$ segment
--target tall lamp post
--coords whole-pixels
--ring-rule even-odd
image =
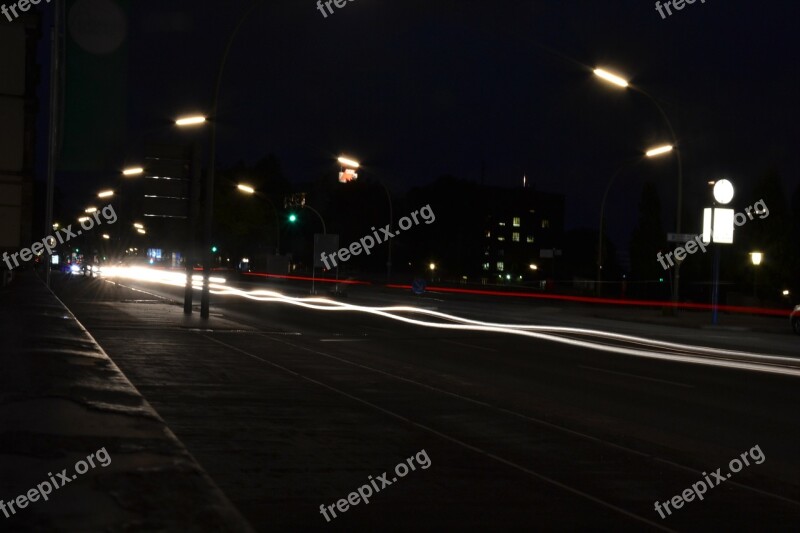
[[[657,99],[639,87],[631,85],[628,81],[617,75],[600,68],[596,68],[593,72],[599,78],[609,83],[614,86],[625,89],[630,88],[646,97],[654,104],[667,126],[672,139],[672,146],[675,152],[678,167],[677,186],[676,217],[676,233],[680,234],[682,227],[682,185],[683,181],[681,153],[673,127],[668,117]],[[680,263],[674,267],[673,302],[677,302],[679,297]]]
[[[603,256],[602,252],[603,247],[604,214],[606,202],[610,189],[615,181],[622,171],[632,166],[640,161],[638,158],[637,160],[629,164],[624,165],[618,168],[612,176],[605,189],[601,204],[600,218],[599,225],[597,267],[597,288],[596,293],[598,297],[601,293]],[[663,155],[672,151],[674,147],[671,145],[663,145],[651,149],[645,152],[645,157],[652,158]]]
[[[276,231],[276,246],[275,251],[276,255],[280,255],[280,224],[279,213],[275,205],[266,194],[257,191],[251,186],[244,184],[238,184],[236,189],[245,194],[256,196],[266,201],[271,207],[275,215]]]
[[[339,175],[339,183],[345,183],[352,182],[358,178],[356,171],[360,166],[360,163],[348,157],[340,156],[337,161],[342,165],[342,169]],[[388,202],[390,219],[389,226],[389,231],[392,232],[393,218],[393,205],[391,193],[383,180],[378,179],[378,181],[384,189],[387,197]],[[392,240],[389,239],[387,251],[387,283],[391,283],[392,251]]]

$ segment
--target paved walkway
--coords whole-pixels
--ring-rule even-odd
[[[65,306],[34,275],[21,275],[9,286],[0,290],[0,440],[0,531],[130,531],[134,530],[183,531],[249,531],[253,530],[157,414]]]

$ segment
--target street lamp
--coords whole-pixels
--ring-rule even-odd
[[[273,210],[275,215],[276,229],[276,245],[275,254],[280,255],[279,249],[280,247],[280,223],[279,214],[276,206],[269,198],[269,197],[256,191],[254,187],[244,184],[237,184],[237,190],[245,194],[257,196],[269,203]]]
[[[597,295],[600,296],[602,279],[602,255],[603,241],[604,219],[604,214],[606,202],[610,189],[614,182],[621,172],[636,163],[640,162],[639,158],[631,164],[627,164],[618,168],[612,176],[607,185],[602,199],[600,216],[598,242],[597,271]],[[648,150],[644,153],[649,158],[653,158],[670,152],[674,149],[672,145],[663,145]]]
[[[188,116],[179,118],[175,121],[175,125],[180,127],[195,126],[200,125],[206,122],[206,117],[201,115],[195,115],[193,116]]]
[[[112,190],[107,190],[105,191],[101,191],[97,196],[102,199],[103,198],[108,198],[114,196],[115,192]]]
[[[682,162],[681,153],[678,146],[677,138],[671,123],[665,112],[657,100],[650,94],[639,87],[632,85],[625,79],[617,75],[600,68],[595,68],[594,73],[597,77],[616,86],[624,89],[629,87],[648,98],[657,109],[668,128],[672,139],[672,146],[676,153],[676,157],[678,168],[677,184],[676,221],[676,233],[680,234],[682,227],[682,184],[683,180],[682,173]],[[673,302],[677,302],[679,297],[680,267],[680,263],[677,263],[674,270]]]
[[[339,156],[337,160],[343,167],[339,175],[339,179],[340,183],[347,183],[353,181],[358,178],[358,174],[354,171],[361,166],[359,162],[349,157],[343,156]],[[378,179],[378,181],[384,189],[388,200],[390,220],[389,225],[389,231],[391,232],[393,224],[393,204],[391,194],[383,180]],[[389,240],[387,250],[387,283],[391,282],[392,250],[392,240]]]
[[[131,167],[123,170],[122,173],[125,176],[133,176],[140,175],[144,173],[144,168],[140,167]]]

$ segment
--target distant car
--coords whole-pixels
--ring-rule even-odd
[[[800,335],[800,305],[796,305],[794,309],[790,316],[791,325],[793,329],[796,334]]]

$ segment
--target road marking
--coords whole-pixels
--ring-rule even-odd
[[[333,338],[329,339],[320,339],[320,342],[363,342],[367,340],[368,339],[360,339],[354,338],[350,339],[344,338]]]
[[[464,347],[473,348],[479,350],[490,352],[497,352],[497,350],[489,348],[457,342],[458,341],[452,341],[444,339],[441,339],[441,342],[447,343]]]
[[[202,337],[288,373],[299,378],[315,384],[402,421],[456,444],[520,471],[547,483],[554,485],[566,491],[584,498],[617,512],[637,521],[642,522],[662,531],[674,531],[648,519],[637,515],[613,504],[596,497],[518,464],[498,456],[481,448],[472,445],[394,412],[315,379],[303,375],[295,371],[246,351],[235,346],[225,343],[207,335],[201,335]],[[289,344],[288,342],[280,341]]]
[[[653,378],[622,372],[614,371],[588,366],[582,365],[578,365],[579,367],[596,371],[625,376],[631,377],[639,379],[657,382],[681,387],[688,388],[695,388],[695,386],[685,384],[671,381]]]

